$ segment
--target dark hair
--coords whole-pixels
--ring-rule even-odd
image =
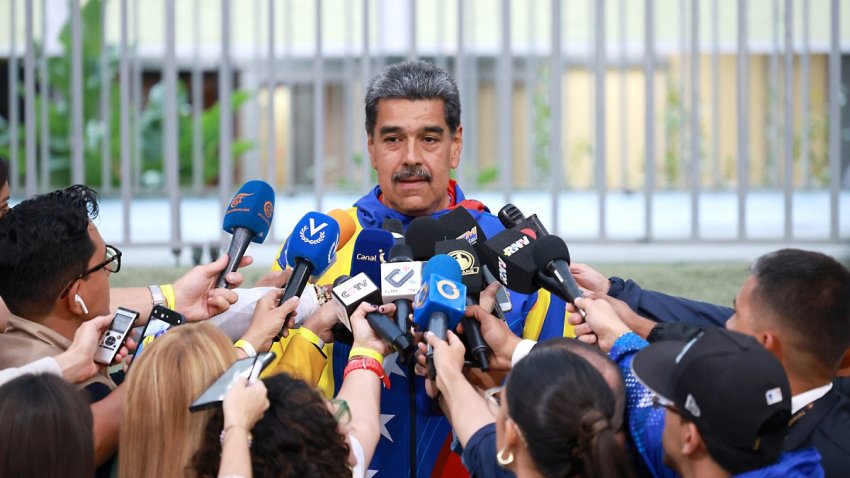
[[[264,379],[271,406],[252,429],[253,441],[250,451],[254,477],[291,477],[295,478],[318,477],[352,477],[347,464],[349,449],[344,436],[339,433],[336,421],[319,392],[303,381],[284,373]],[[223,424],[223,415],[220,409],[211,418],[207,425],[202,444],[192,461],[192,465],[199,476],[210,477],[217,476],[220,461],[221,447],[219,437]]]
[[[40,317],[48,313],[62,291],[73,278],[86,270],[95,248],[88,231],[88,224],[98,213],[97,194],[87,186],[77,185],[68,188],[33,197],[20,203],[0,219],[0,295],[12,313],[28,318]]]
[[[560,347],[579,356],[584,359],[600,373],[606,381],[613,392],[615,403],[615,410],[611,421],[611,425],[615,432],[621,431],[624,423],[624,418],[626,398],[625,385],[621,372],[617,364],[598,348],[572,338],[556,337],[540,343],[534,348]]]
[[[0,477],[35,476],[46,478],[72,476],[94,476],[94,457],[92,419],[90,408],[78,391],[60,378],[50,375],[23,375],[0,387]]]
[[[450,74],[432,64],[422,61],[408,61],[391,65],[385,68],[371,80],[365,96],[365,124],[367,135],[371,137],[374,133],[377,116],[378,101],[382,99],[431,100],[443,100],[445,120],[451,134],[454,135],[460,125],[461,113],[460,97],[456,83]]]
[[[9,166],[8,162],[4,159],[0,158],[0,189],[4,186],[9,179]]]
[[[752,295],[755,305],[768,319],[793,335],[795,349],[812,357],[831,374],[835,372],[845,351],[850,345],[850,271],[830,256],[816,252],[793,249],[783,249],[759,257],[752,265],[751,272],[757,282]]]
[[[546,347],[534,350],[516,365],[508,377],[505,389],[509,416],[516,424],[526,443],[537,470],[545,477],[593,477],[610,478],[632,476],[631,469],[624,448],[617,442],[612,424],[615,407],[615,399],[610,387],[600,373],[583,358],[560,347]]]

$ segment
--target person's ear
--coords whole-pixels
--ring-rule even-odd
[[[682,448],[681,453],[685,456],[692,456],[700,450],[702,443],[702,439],[698,429],[693,422],[685,421],[683,420],[680,428]]]
[[[463,145],[463,140],[462,138],[463,128],[460,124],[451,139],[450,166],[451,169],[455,169],[459,166],[460,158],[461,153]]]
[[[375,146],[374,143],[375,140],[374,135],[368,135],[367,148],[370,159],[370,163],[372,168],[376,170],[377,168],[376,161],[376,157],[374,149]]]
[[[785,363],[783,356],[783,349],[781,339],[775,334],[769,331],[761,332],[759,341],[761,342],[764,347],[782,363]]]
[[[64,299],[66,302],[67,309],[73,314],[79,316],[87,315],[88,311],[87,306],[84,301],[79,292],[79,281],[75,281],[69,289],[67,294]]]

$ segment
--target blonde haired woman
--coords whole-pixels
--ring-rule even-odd
[[[176,476],[186,476],[185,468],[196,450],[209,417],[214,411],[189,412],[188,407],[200,394],[225,372],[236,359],[236,352],[228,337],[213,325],[204,322],[176,327],[153,342],[130,371],[127,383],[126,400],[119,442],[119,474],[122,478]]]

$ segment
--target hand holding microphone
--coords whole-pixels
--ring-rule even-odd
[[[423,268],[423,283],[416,297],[414,304],[414,321],[420,330],[426,330],[432,332],[439,339],[446,340],[448,330],[455,328],[464,315],[466,303],[466,287],[461,281],[462,276],[460,267],[456,261],[447,255],[437,255],[430,259]],[[433,363],[433,349],[429,347],[427,358],[430,378],[434,379],[436,375],[436,370]]]
[[[275,192],[267,182],[254,180],[245,183],[233,198],[224,214],[223,229],[233,235],[228,252],[228,262],[226,267],[221,273],[216,284],[216,288],[233,287],[226,280],[226,274],[236,271],[248,247],[251,242],[262,243],[268,235],[274,211]]]
[[[299,221],[288,240],[285,254],[281,254],[281,259],[286,258],[287,265],[293,268],[293,272],[280,300],[280,305],[293,297],[299,296],[303,291],[312,275],[321,276],[335,260],[337,247],[340,239],[340,228],[338,222],[328,215],[315,212],[309,212]],[[283,327],[275,338],[277,342],[284,334]]]

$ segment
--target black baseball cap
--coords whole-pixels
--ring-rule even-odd
[[[734,475],[774,464],[780,454],[791,414],[791,391],[786,374],[780,362],[760,344],[750,336],[718,328],[708,328],[690,341],[665,341],[654,343],[636,354],[632,363],[632,370],[637,379],[658,396],[659,403],[667,407],[671,407],[685,419],[695,423],[714,461]]]

